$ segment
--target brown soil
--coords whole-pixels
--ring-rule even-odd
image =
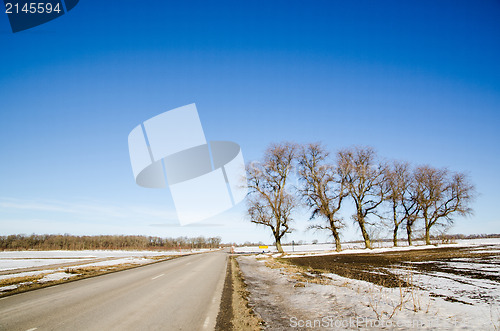
[[[280,259],[280,261],[326,273],[334,273],[344,277],[367,281],[388,287],[396,287],[410,285],[396,273],[391,272],[392,267],[400,269],[405,268],[423,272],[443,272],[480,279],[489,279],[500,283],[500,275],[485,274],[480,270],[448,268],[446,262],[458,259],[466,259],[473,258],[483,264],[497,264],[498,253],[490,252],[475,253],[473,248],[458,248],[449,247],[439,248],[393,252],[375,253],[341,254],[287,258]],[[484,245],[481,250],[485,250]]]

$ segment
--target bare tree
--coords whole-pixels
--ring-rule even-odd
[[[211,248],[217,248],[219,247],[222,240],[223,239],[219,236],[215,237],[211,237],[208,239],[210,247]]]
[[[291,232],[289,224],[292,220],[291,214],[296,205],[295,197],[287,191],[287,181],[288,181],[295,162],[298,148],[296,144],[286,142],[279,144],[272,144],[265,152],[263,163],[252,163],[247,166],[247,177],[248,181],[249,197],[247,201],[248,207],[247,211],[253,223],[260,224],[269,227],[272,231],[278,252],[284,253],[281,244],[281,238],[287,233]]]
[[[376,153],[371,147],[355,147],[353,148],[341,150],[338,154],[338,168],[341,175],[347,186],[348,191],[355,204],[356,212],[353,216],[354,221],[359,225],[365,244],[365,248],[371,248],[371,244],[368,232],[366,228],[368,215],[375,215],[377,209],[385,199],[387,189],[384,184],[384,171],[385,165],[376,162]]]
[[[406,218],[406,222],[405,222],[407,234],[407,240],[410,247],[412,244],[412,238],[413,228],[416,222],[419,218],[419,213],[420,211],[419,206],[414,198],[410,198],[403,201],[403,206],[405,210]]]
[[[412,244],[412,237],[413,229],[415,224],[420,218],[420,214],[421,210],[417,200],[417,185],[415,177],[415,171],[413,170],[410,175],[408,185],[406,191],[402,196],[401,205],[404,211],[405,223],[407,235],[407,240],[410,247]]]
[[[397,239],[398,231],[401,224],[406,221],[408,235],[410,246],[411,244],[411,231],[417,216],[416,201],[413,197],[412,190],[414,187],[414,180],[413,173],[409,164],[405,162],[394,161],[391,166],[387,167],[384,176],[384,183],[386,186],[387,194],[386,199],[390,206],[391,219],[393,227],[393,245],[398,246]]]
[[[326,220],[326,225],[314,225],[310,228],[329,230],[332,234],[335,240],[336,250],[340,252],[341,246],[339,229],[343,227],[342,219],[337,216],[337,212],[340,210],[342,201],[347,195],[344,178],[338,175],[336,167],[327,163],[328,153],[320,143],[313,143],[302,147],[300,151],[298,159],[300,179],[302,183],[299,189],[300,194],[312,211],[310,219],[320,216]]]
[[[422,166],[417,168],[415,173],[417,201],[425,224],[425,240],[427,245],[431,244],[430,239],[430,232],[432,227],[443,222],[453,223],[453,216],[458,215],[466,216],[472,213],[470,205],[475,195],[475,188],[469,181],[466,175],[462,173],[451,173],[446,169],[438,169],[428,166]]]

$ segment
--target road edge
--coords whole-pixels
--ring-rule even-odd
[[[216,331],[239,330],[248,330],[252,331],[263,330],[264,322],[252,308],[249,304],[248,298],[250,293],[247,289],[243,274],[240,269],[236,256],[230,255],[228,260],[228,264],[226,272],[226,276],[217,322],[215,329]]]

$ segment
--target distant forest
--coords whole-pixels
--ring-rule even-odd
[[[218,248],[221,243],[221,237],[212,237],[206,238],[202,236],[191,238],[186,237],[170,238],[165,238],[150,236],[116,235],[80,236],[76,236],[67,234],[61,235],[48,235],[50,234],[39,235],[35,234],[29,235],[20,234],[16,235],[0,236],[0,250],[106,250],[164,250],[185,249]]]

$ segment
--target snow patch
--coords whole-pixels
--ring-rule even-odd
[[[38,283],[44,283],[52,281],[56,281],[64,279],[68,279],[72,277],[79,275],[77,274],[71,274],[64,272],[55,272],[57,273],[53,273],[49,274],[38,280]]]

